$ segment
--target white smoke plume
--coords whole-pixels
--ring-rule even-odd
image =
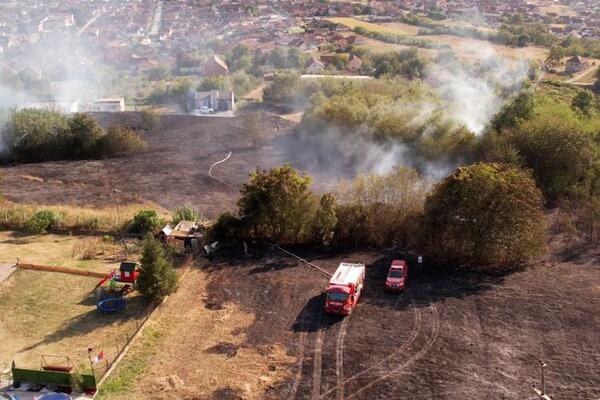
[[[501,108],[506,100],[501,95],[504,91],[518,89],[526,79],[529,66],[527,62],[511,60],[499,55],[491,45],[481,41],[476,46],[472,44],[465,44],[466,52],[479,55],[474,65],[467,65],[452,57],[441,57],[429,68],[428,80],[436,86],[449,105],[448,112],[453,119],[463,124],[477,135],[482,134],[493,117]]]

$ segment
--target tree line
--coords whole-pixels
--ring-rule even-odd
[[[121,126],[113,126],[105,130],[92,116],[82,113],[77,113],[69,115],[52,110],[40,109],[23,109],[10,112],[6,125],[1,129],[5,147],[3,158],[5,162],[38,162],[54,160],[79,159],[95,159],[119,156],[134,153],[146,147],[146,142],[141,135],[132,129]]]

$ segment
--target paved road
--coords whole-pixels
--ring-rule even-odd
[[[16,269],[16,265],[14,264],[0,264],[0,283],[1,283],[9,277]]]

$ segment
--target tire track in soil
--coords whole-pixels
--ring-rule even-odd
[[[341,324],[336,343],[336,377],[337,383],[336,388],[337,392],[336,399],[339,400],[344,400],[344,373],[343,369],[344,353],[344,342],[346,334],[349,316],[344,318]]]
[[[360,393],[378,383],[396,374],[401,375],[404,371],[407,368],[425,356],[436,342],[439,335],[439,330],[440,322],[437,307],[432,303],[430,307],[433,321],[432,333],[423,347],[423,348],[398,366],[393,368],[388,373],[384,374],[358,389],[353,392],[347,399],[351,399]]]
[[[298,360],[297,365],[297,369],[290,391],[290,399],[295,399],[301,382],[303,373],[302,372],[304,363],[305,355],[305,345],[307,334],[305,330],[306,322],[303,314],[300,320],[300,337],[298,341],[298,350],[297,354]]]
[[[403,352],[414,343],[418,336],[422,327],[422,317],[420,309],[416,305],[413,299],[412,301],[414,313],[414,327],[408,339],[402,344],[398,350],[382,359],[381,360],[346,379],[342,383],[343,387],[342,390],[344,390],[345,386],[355,381],[364,375],[381,366],[388,361],[395,358],[399,354]],[[333,392],[337,388],[332,388],[321,395],[321,400]]]
[[[313,378],[312,385],[311,399],[315,400],[319,399],[321,388],[322,362],[322,358],[323,338],[324,334],[322,312],[319,315],[319,319],[318,328],[315,340],[314,350],[313,365]]]

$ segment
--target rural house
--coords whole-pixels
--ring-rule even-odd
[[[115,98],[101,98],[89,104],[89,112],[121,112],[125,111],[125,101],[123,97],[117,97]]]
[[[235,107],[234,91],[231,91],[210,90],[212,91],[199,91],[195,92],[194,101],[196,110],[200,110],[204,108],[213,109],[215,112],[220,111],[233,111]]]
[[[578,56],[574,56],[566,61],[566,65],[565,72],[568,74],[573,74],[578,73],[584,70],[588,67],[588,63],[584,61]]]
[[[222,59],[215,55],[215,56],[206,63],[204,67],[204,76],[213,76],[224,75],[228,74],[229,70],[227,65]]]
[[[309,74],[317,74],[322,72],[325,68],[325,64],[319,60],[315,58],[312,58],[309,62],[306,71]]]

